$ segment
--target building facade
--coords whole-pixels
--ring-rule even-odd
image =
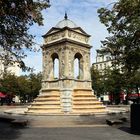
[[[19,68],[18,63],[16,63],[12,65],[8,64],[10,65],[4,65],[3,61],[1,59],[0,61],[0,77],[2,77],[5,72],[13,74],[17,76],[19,76],[21,71],[20,66]]]
[[[91,65],[96,69],[102,74],[104,74],[104,70],[110,68],[111,70],[113,59],[111,56],[112,55],[106,54],[102,54],[101,55],[100,50],[96,50],[97,54],[96,55],[96,62]]]

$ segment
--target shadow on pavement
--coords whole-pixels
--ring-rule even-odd
[[[135,135],[140,135],[140,133],[137,133],[131,132],[131,128],[129,127],[120,127],[119,129],[130,134]]]
[[[2,122],[0,122],[0,140],[14,140],[19,138],[21,134],[20,129],[22,128],[15,128],[10,125],[10,123]]]
[[[117,128],[119,129],[130,134],[131,134],[131,130],[130,127],[119,127],[121,128]]]

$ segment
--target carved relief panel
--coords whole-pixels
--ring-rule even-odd
[[[64,32],[59,32],[51,35],[45,38],[45,43],[48,43],[46,44],[51,43],[52,43],[56,41],[60,40],[66,37],[66,31],[62,31]]]
[[[64,46],[61,46],[59,50],[59,54],[60,60],[59,58],[60,66],[60,72],[59,70],[60,74],[60,78],[62,79],[65,78],[65,62],[66,64],[65,60],[66,62],[65,57],[65,50]]]

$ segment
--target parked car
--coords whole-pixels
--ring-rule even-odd
[[[140,93],[138,96],[138,93],[132,93],[131,95],[130,93],[127,97],[128,100],[133,101],[133,103],[137,103],[140,97]]]

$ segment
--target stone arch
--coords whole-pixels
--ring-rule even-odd
[[[74,75],[75,75],[75,72],[78,71],[76,77],[75,76],[73,77],[77,79],[82,79],[83,77],[83,68],[84,70],[83,63],[83,57],[81,53],[77,52],[74,56]],[[75,61],[77,64],[79,66],[75,67],[75,65]],[[79,62],[76,62],[77,60]]]
[[[52,78],[55,79],[59,79],[59,58],[58,54],[54,52],[54,54],[53,52],[51,56],[53,68],[52,71]]]

